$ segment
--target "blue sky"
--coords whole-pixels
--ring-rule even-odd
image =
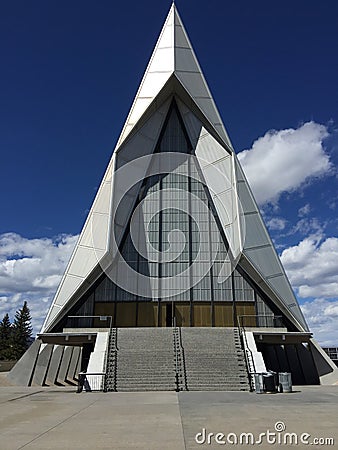
[[[95,194],[170,6],[169,2],[122,2],[117,5],[110,1],[21,1],[3,3],[0,16],[1,92],[0,96],[1,206],[0,233],[0,317],[7,311],[11,313],[27,298],[31,308],[36,330],[40,324]],[[247,150],[240,157],[272,235],[311,328],[321,343],[338,344],[338,236],[337,230],[338,94],[338,3],[334,0],[324,2],[303,0],[278,2],[258,1],[225,2],[218,0],[188,2],[183,0],[176,3],[233,144],[238,153]]]

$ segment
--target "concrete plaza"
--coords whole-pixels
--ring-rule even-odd
[[[287,448],[315,448],[314,438],[332,438],[336,441],[317,446],[323,448],[338,448],[338,386],[296,387],[294,394],[259,394],[244,392],[188,392],[86,393],[76,394],[74,388],[30,388],[7,386],[0,388],[0,450],[37,449],[45,450],[54,449],[157,449],[180,449],[236,447],[236,437],[239,447],[255,447],[268,450],[276,446]],[[269,444],[264,436],[261,444],[245,444],[246,435],[240,444],[240,433],[252,433],[259,442],[259,434],[270,430]],[[282,443],[286,432],[297,434],[298,445]],[[308,444],[300,442],[302,433],[308,433],[311,437],[302,436]],[[273,444],[273,431],[276,435],[277,443]],[[278,445],[278,434],[282,440]],[[280,432],[276,432],[275,425]]]

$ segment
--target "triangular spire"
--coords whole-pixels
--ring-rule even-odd
[[[208,120],[222,140],[227,145],[228,149],[232,149],[231,144],[201,69],[175,5],[173,2],[144,75],[118,142],[117,148],[121,145],[147,109],[154,99],[159,93],[172,75],[183,85],[202,113]]]
[[[237,192],[243,208],[223,184],[214,186],[212,200],[225,235],[228,240],[228,224],[232,224],[235,248],[243,249],[239,263],[246,273],[266,296],[270,298],[298,329],[307,329],[305,321],[265,227],[258,208],[252,196],[229,140],[174,3],[170,10],[124,127],[118,143],[74,251],[47,316],[43,329],[49,331],[89,289],[102,273],[101,262],[106,257],[111,259],[111,245],[108,232],[113,225],[120,240],[125,229],[142,185],[138,182],[128,194],[128,204],[113,218],[112,208],[119,191],[127,192],[123,187],[123,180],[119,179],[116,171],[128,161],[139,159],[146,155],[152,155],[155,150],[172,101],[174,97],[189,137],[192,149],[198,160],[208,188],[212,187],[213,180],[208,174],[211,166],[225,174],[231,185],[232,191]],[[142,180],[146,175],[148,167],[145,162],[139,163],[137,168]],[[240,225],[242,215],[247,225],[247,236]]]

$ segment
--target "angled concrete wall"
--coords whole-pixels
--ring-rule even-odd
[[[314,360],[320,379],[320,383],[323,385],[332,385],[338,383],[338,369],[333,362],[326,353],[319,345],[314,339],[310,339],[310,346]]]
[[[79,353],[79,356],[77,364],[75,369],[74,378],[77,382],[79,375],[79,374],[81,371],[82,364],[82,360],[83,350],[81,346]]]
[[[80,356],[80,352],[81,348],[79,347],[73,347],[73,350],[71,360],[69,365],[69,369],[67,374],[66,381],[72,382],[76,381],[74,380],[76,377],[76,370],[78,365],[78,361]]]
[[[64,346],[58,345],[54,346],[54,347],[48,370],[47,373],[46,379],[46,383],[49,385],[53,385],[56,383],[59,370],[64,350]]]
[[[41,342],[38,338],[33,343],[16,364],[9,373],[7,377],[14,384],[20,386],[27,386],[31,385],[33,375],[39,353]]]
[[[57,376],[57,383],[63,384],[65,383],[69,368],[73,351],[73,347],[69,346],[65,346],[62,358]]]
[[[52,355],[54,346],[50,344],[42,344],[40,348],[34,373],[32,381],[32,384],[35,385],[43,386],[45,383],[48,369]]]

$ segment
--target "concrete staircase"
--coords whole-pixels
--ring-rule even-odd
[[[171,391],[175,390],[175,359],[173,343],[173,332],[172,328],[118,328],[116,334],[115,343],[117,348],[116,357],[110,358],[111,350],[108,360],[112,359],[112,364],[108,365],[107,387],[107,391]]]
[[[232,391],[249,390],[248,380],[243,353],[237,329],[228,328],[119,328],[112,330],[110,338],[107,362],[107,372],[106,387],[107,391],[173,391],[177,389],[177,381],[180,390],[225,390]]]
[[[240,340],[237,329],[229,328],[181,328],[181,338],[184,351],[186,377],[188,390],[203,391],[209,390],[222,391],[245,391],[249,390],[249,386],[243,351],[241,347]]]

